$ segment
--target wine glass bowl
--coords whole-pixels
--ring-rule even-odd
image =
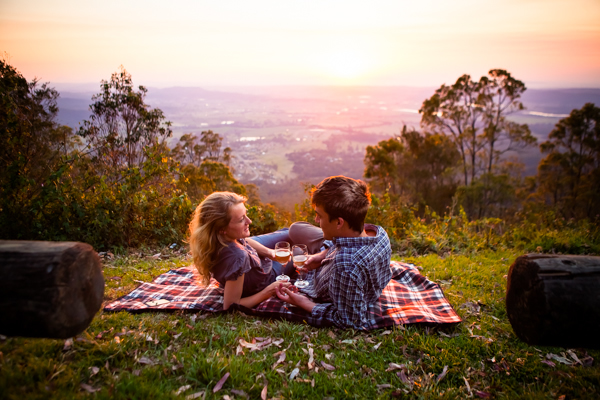
[[[307,246],[302,244],[292,246],[292,257],[294,265],[297,270],[299,274],[299,279],[296,280],[295,286],[299,288],[304,288],[308,286],[309,282],[303,278],[304,272],[305,272],[303,268],[306,261],[308,257],[308,253]]]
[[[275,246],[275,260],[281,264],[282,266],[289,262],[291,255],[290,244],[287,242],[277,242]],[[290,280],[289,276],[282,273],[276,277],[276,281],[284,281],[286,282]],[[283,267],[282,270],[283,272]]]

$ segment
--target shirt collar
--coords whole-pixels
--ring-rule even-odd
[[[355,247],[367,245],[371,244],[381,239],[383,228],[376,225],[369,224],[365,224],[365,229],[377,231],[375,236],[357,237],[334,237],[332,240],[335,246],[344,246]]]

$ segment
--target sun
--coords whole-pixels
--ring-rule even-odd
[[[336,78],[347,80],[355,79],[359,78],[368,72],[370,68],[369,58],[365,55],[355,51],[349,50],[343,51],[335,51],[328,54],[323,57],[324,68],[327,74]]]

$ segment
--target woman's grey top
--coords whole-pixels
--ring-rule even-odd
[[[226,281],[237,280],[240,276],[244,275],[244,280],[242,298],[247,297],[259,292],[271,283],[275,281],[276,274],[273,269],[272,260],[268,258],[260,257],[255,250],[249,245],[245,239],[239,239],[230,243],[219,251],[216,262],[211,271],[214,277],[223,288]]]

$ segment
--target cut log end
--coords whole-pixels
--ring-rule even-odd
[[[104,293],[104,280],[98,255],[89,244],[74,242],[4,241],[0,241],[0,333],[9,336],[41,337],[52,338],[68,338],[80,333],[87,328],[102,304]]]
[[[530,344],[569,347],[577,347],[600,348],[599,336],[600,338],[600,257],[529,254],[520,257],[511,265],[508,275],[506,306],[508,317],[514,331],[520,339]]]

